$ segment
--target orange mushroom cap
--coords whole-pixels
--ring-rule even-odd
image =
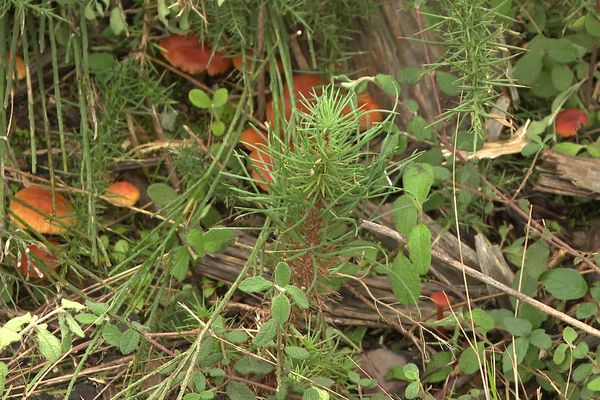
[[[576,135],[578,130],[582,127],[587,126],[589,122],[587,115],[582,111],[578,109],[570,108],[571,109],[566,109],[558,113],[555,120],[555,126],[556,132],[559,136],[564,137],[572,137]]]
[[[376,123],[383,121],[383,116],[380,111],[382,108],[379,102],[372,97],[369,93],[363,93],[358,96],[357,103],[357,107],[362,113],[358,123],[359,123],[360,132],[368,129]],[[347,115],[351,112],[351,108],[348,104],[342,111],[343,115]]]
[[[26,70],[25,63],[23,59],[19,54],[15,54],[15,68],[14,75],[16,79],[20,80],[25,78],[26,76]],[[10,54],[7,54],[7,62],[11,62],[11,58]]]
[[[132,206],[136,204],[140,197],[140,192],[138,188],[130,182],[124,181],[121,181],[113,183],[106,188],[105,196],[107,197],[107,201],[116,206],[121,207],[128,207]]]
[[[272,164],[270,156],[263,150],[255,149],[249,154],[252,170],[251,174],[251,178],[256,181],[261,188],[266,191],[268,190],[268,183],[273,183],[273,178],[270,172],[272,169]]]
[[[20,260],[17,265],[20,269],[23,276],[28,279],[31,277],[40,279],[44,278],[44,274],[39,268],[40,261],[46,268],[51,269],[57,272],[59,268],[59,265],[57,256],[46,249],[42,248],[35,244],[28,245],[28,251],[22,252]],[[59,246],[58,242],[51,240],[50,244],[55,247]],[[30,257],[29,253],[33,254],[36,257]]]
[[[264,133],[254,128],[248,128],[243,131],[241,135],[240,142],[245,148],[251,151],[256,149],[259,147],[267,145],[267,135]]]
[[[451,303],[450,299],[444,291],[435,291],[437,292],[432,292],[430,296],[435,304],[439,307],[443,308],[449,306]]]
[[[184,35],[179,35],[175,34],[161,40],[159,44],[162,49],[163,56],[174,66],[185,72],[192,74],[196,74],[206,71],[211,76],[217,75],[228,71],[231,67],[231,60],[222,53],[217,51],[213,53],[211,48],[206,44],[199,42],[197,36],[192,34]]]
[[[293,77],[292,81],[293,91],[295,99],[295,103],[298,110],[306,113],[308,109],[306,102],[310,102],[313,96],[313,91],[317,96],[321,94],[321,90],[315,87],[326,85],[328,81],[319,75],[307,74],[301,74]],[[289,120],[292,111],[289,88],[288,84],[285,84],[283,90],[285,102],[284,114],[286,120]],[[267,121],[271,124],[273,124],[275,119],[274,113],[273,102],[271,101],[267,104],[266,111],[266,115]]]
[[[11,202],[9,208],[14,215],[11,215],[11,219],[19,228],[25,228],[28,226],[32,229],[42,234],[63,234],[69,226],[73,226],[76,222],[73,205],[63,196],[59,193],[54,192],[55,208],[53,211],[53,193],[51,190],[37,186],[32,186],[23,189],[16,193],[15,198]],[[24,221],[27,225],[23,224],[20,220]]]

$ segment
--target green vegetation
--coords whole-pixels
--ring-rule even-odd
[[[594,177],[600,167],[599,61],[600,11],[596,1],[466,0],[433,2],[282,0],[231,0],[45,1],[5,0],[0,2],[0,250],[0,393],[3,398],[220,399],[505,399],[530,398],[595,399],[600,393],[598,210],[600,191]],[[133,206],[114,205],[105,189],[115,181],[130,181],[142,194]],[[403,40],[407,52],[424,52],[428,63],[389,70],[398,60],[386,41]],[[34,185],[47,189],[47,202],[22,197],[19,190]],[[358,48],[368,26],[379,33],[371,49]],[[361,70],[368,53],[384,58],[365,62],[379,72],[371,77]],[[394,23],[410,20],[419,28],[409,36]]]

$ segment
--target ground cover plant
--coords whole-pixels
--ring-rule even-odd
[[[50,1],[7,0],[0,2],[0,306],[0,391],[3,399],[472,399],[594,399],[600,397],[599,226],[600,126],[598,48],[600,41],[600,7],[596,1],[470,0],[415,1],[225,0]]]

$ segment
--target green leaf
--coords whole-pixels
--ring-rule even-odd
[[[172,249],[171,257],[173,265],[171,271],[171,275],[180,282],[184,280],[187,275],[188,269],[189,271],[190,255],[188,249],[184,246],[177,246]]]
[[[588,286],[585,280],[577,270],[566,268],[555,268],[543,274],[541,278],[545,288],[549,292],[555,297],[560,300],[572,300],[582,298],[588,292]]]
[[[569,142],[559,142],[561,143],[556,143],[552,148],[552,150],[559,153],[568,155],[573,156],[577,155],[581,150],[585,148],[583,145],[577,143]]]
[[[587,343],[585,341],[581,341],[576,345],[575,349],[572,350],[572,354],[574,358],[574,359],[578,360],[587,357],[589,351],[589,347]]]
[[[213,95],[212,106],[215,107],[220,107],[226,104],[226,103],[228,99],[228,92],[226,88],[220,88],[215,91]]]
[[[574,74],[568,66],[564,64],[556,64],[551,71],[551,76],[552,82],[554,86],[557,90],[562,91],[568,89],[572,85],[574,78]]]
[[[116,58],[112,54],[108,53],[91,53],[88,58],[88,60],[90,71],[96,74],[101,74],[112,71],[117,67],[118,63]]]
[[[421,385],[419,381],[413,381],[406,387],[405,392],[405,398],[408,399],[414,399],[420,396],[420,387]]]
[[[529,337],[530,343],[534,346],[540,349],[549,349],[552,345],[551,337],[542,329],[537,329],[532,331]]]
[[[424,203],[434,182],[434,174],[431,165],[422,163],[418,163],[410,166],[404,173],[402,178],[404,189],[409,193],[413,194],[420,204]]]
[[[119,345],[119,349],[123,355],[129,354],[136,350],[139,344],[140,338],[140,334],[136,331],[132,329],[127,329],[122,335],[120,339]]]
[[[65,313],[64,316],[66,324],[70,332],[77,336],[81,338],[83,338],[85,335],[83,331],[80,326],[71,314]]]
[[[249,336],[249,335],[242,331],[231,331],[227,332],[223,335],[225,339],[226,340],[234,344],[240,344],[244,343],[248,340]]]
[[[415,115],[411,120],[407,126],[407,131],[415,136],[418,140],[428,140],[432,139],[432,134],[428,127],[429,123],[424,118],[419,115]]]
[[[279,293],[272,299],[271,310],[271,317],[280,324],[286,323],[289,318],[291,311],[291,307],[290,302],[287,296],[283,293]]]
[[[503,362],[503,371],[506,373],[513,370],[513,365],[516,364],[516,366],[520,365],[523,361],[529,347],[529,339],[524,337],[520,337],[516,339],[509,345],[504,352],[502,360]]]
[[[394,295],[401,304],[416,304],[421,292],[421,281],[417,269],[411,264],[410,260],[401,253],[398,253],[389,270],[391,281],[391,285]]]
[[[329,400],[330,396],[328,392],[322,389],[314,387],[311,387],[304,391],[303,395],[302,400]]]
[[[278,286],[284,287],[290,283],[292,270],[286,262],[279,262],[276,266],[274,274],[275,281]]]
[[[515,336],[526,336],[530,334],[532,330],[532,325],[530,321],[514,317],[510,317],[505,317],[502,321],[503,325],[508,332]]]
[[[495,327],[495,321],[486,311],[482,309],[477,308],[472,310],[472,312],[467,316],[471,318],[476,326],[476,331],[477,331],[484,335]]]
[[[585,19],[585,29],[587,33],[591,35],[596,37],[600,37],[600,23],[597,18],[593,15],[589,14]]]
[[[273,287],[273,283],[266,279],[261,276],[250,277],[245,279],[240,283],[239,288],[242,292],[250,293],[263,292]]]
[[[408,380],[413,381],[418,381],[419,379],[419,370],[415,363],[408,363],[403,367],[403,371],[404,375]]]
[[[35,328],[36,330],[36,337],[41,354],[51,363],[53,363],[59,359],[62,353],[60,340],[57,338],[47,330],[47,324],[41,324]]]
[[[563,338],[565,342],[572,345],[577,338],[578,336],[577,332],[571,327],[569,326],[563,330]]]
[[[198,392],[203,392],[206,388],[206,378],[202,372],[198,371],[194,371],[193,375],[192,376],[192,381],[194,385],[194,389]]]
[[[380,85],[384,92],[394,97],[399,96],[401,90],[399,85],[396,81],[391,75],[385,74],[377,74],[375,77],[376,80]]]
[[[0,394],[4,392],[5,385],[6,381],[6,378],[8,374],[8,368],[6,364],[4,362],[0,361]]]
[[[121,34],[125,30],[127,23],[125,19],[122,11],[120,7],[115,7],[111,10],[110,17],[110,28],[113,33],[117,36]]]
[[[452,370],[453,353],[447,351],[439,352],[434,355],[429,362],[426,367],[426,371],[428,374],[427,378],[425,378],[426,382],[430,383],[434,383],[444,381],[448,376]]]
[[[397,198],[393,203],[392,212],[392,216],[395,228],[400,233],[406,236],[408,236],[412,229],[416,226],[419,212],[413,201],[413,196],[407,193]]]
[[[290,296],[292,300],[296,305],[302,309],[309,309],[309,301],[304,291],[297,287],[290,285],[285,286],[285,290]]]
[[[540,52],[534,51],[530,51],[524,55],[515,63],[512,76],[520,85],[530,86],[537,80],[542,70],[542,56]]]
[[[568,348],[568,344],[562,343],[558,345],[553,354],[553,363],[557,365],[562,364],[564,361],[566,357],[566,352]]]
[[[196,257],[200,258],[205,255],[204,238],[204,232],[199,229],[193,229],[187,233],[186,238],[187,242],[193,249],[195,253]]]
[[[207,93],[200,89],[193,89],[188,93],[188,97],[191,103],[196,107],[202,109],[208,109],[212,107],[212,102],[210,98]]]
[[[431,255],[432,249],[431,240],[432,236],[428,227],[423,224],[419,224],[414,227],[409,236],[407,245],[410,259],[420,276],[428,273],[431,262]]]
[[[242,375],[248,375],[252,374],[261,375],[265,375],[271,373],[273,370],[273,366],[267,362],[250,355],[243,357],[236,362],[234,369]]]
[[[105,303],[93,302],[89,300],[86,300],[85,304],[88,309],[95,315],[99,317],[103,315],[108,311],[109,305]]]
[[[211,127],[211,131],[213,135],[218,137],[222,136],[225,132],[226,127],[224,123],[221,121],[216,121],[212,123]]]
[[[587,389],[594,392],[600,392],[600,376],[599,376],[588,382],[588,383],[586,386]]]
[[[21,334],[13,331],[4,327],[0,327],[0,351],[4,350],[7,347],[13,343],[19,342],[21,339]]]
[[[227,385],[226,390],[226,394],[230,400],[255,400],[256,398],[255,394],[243,383],[234,381],[230,381]]]
[[[62,298],[61,301],[61,307],[68,310],[74,310],[78,312],[83,310],[87,307],[77,302],[68,300],[69,299]]]
[[[591,373],[593,368],[593,364],[591,363],[586,363],[578,366],[577,366],[573,372],[573,381],[576,383],[580,383],[586,380]]]
[[[290,358],[298,360],[307,360],[309,357],[309,352],[304,348],[297,346],[286,346],[284,350],[285,350],[285,352]]]
[[[155,183],[148,186],[147,190],[147,194],[150,199],[161,208],[168,205],[175,200],[178,196],[177,192],[169,186],[163,183]]]
[[[437,84],[441,92],[448,96],[457,96],[461,91],[457,77],[453,74],[442,71],[436,71],[435,76]]]
[[[97,315],[88,313],[80,313],[74,316],[77,322],[84,325],[98,324],[100,321],[99,317]]]
[[[587,303],[582,303],[578,304],[576,313],[576,317],[581,320],[592,316],[598,313],[598,308],[597,304],[589,302],[585,302]]]
[[[424,74],[424,72],[420,68],[412,67],[401,68],[397,75],[397,81],[402,84],[417,84]]]
[[[112,346],[118,347],[120,343],[121,339],[121,333],[119,329],[116,325],[110,324],[106,324],[102,330],[102,337],[106,343]]]
[[[252,342],[254,346],[260,347],[264,347],[268,345],[272,341],[276,334],[276,320],[270,319],[263,324],[257,334],[254,338]]]
[[[25,325],[29,324],[32,320],[33,319],[32,315],[28,312],[28,313],[15,317],[12,318],[4,324],[4,328],[11,330],[14,332],[18,332],[22,330]]]
[[[548,52],[548,56],[556,62],[566,64],[575,61],[579,58],[579,51],[577,47],[570,41],[566,39],[562,38],[560,39],[547,39],[551,41],[551,45],[547,48]]]
[[[483,358],[484,344],[481,342],[477,342],[477,352],[470,346],[462,353],[459,359],[459,367],[461,372],[468,375],[472,374],[479,370],[480,366],[480,359],[483,364]],[[478,357],[478,352],[479,354],[479,360]]]
[[[209,229],[204,235],[204,245],[207,253],[217,253],[223,251],[229,244],[235,240],[235,229],[217,226]]]

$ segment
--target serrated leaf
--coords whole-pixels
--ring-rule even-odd
[[[206,386],[206,378],[203,373],[199,371],[195,371],[192,376],[192,381],[194,385],[194,389],[198,392],[202,392],[205,390]]]
[[[73,317],[73,316],[67,313],[64,314],[65,322],[70,332],[71,332],[82,339],[85,335],[81,327],[80,326]]]
[[[291,311],[291,305],[289,300],[287,296],[283,293],[279,293],[272,299],[271,310],[271,317],[280,324],[284,324],[289,318]]]
[[[86,313],[80,313],[75,315],[75,320],[81,324],[86,325],[97,324],[99,321],[99,317],[94,314]]]
[[[204,235],[204,244],[206,252],[213,253],[217,253],[223,251],[229,244],[235,240],[235,230],[231,228],[221,227],[217,226],[209,229]]]
[[[256,400],[255,394],[243,383],[234,381],[230,381],[227,385],[226,390],[227,397],[231,400]]]
[[[423,204],[427,198],[434,181],[434,174],[431,165],[423,163],[418,163],[410,166],[404,173],[402,178],[404,189],[409,193],[413,194],[418,201]]]
[[[48,331],[45,323],[36,327],[36,337],[41,354],[51,363],[53,363],[59,359],[62,353],[60,340]]]
[[[468,375],[472,374],[479,370],[480,366],[480,359],[483,363],[483,358],[484,344],[481,342],[477,342],[477,352],[470,346],[464,351],[459,358],[459,367],[461,372]],[[479,352],[479,358],[477,357]]]
[[[109,21],[111,31],[117,36],[120,35],[124,31],[127,24],[122,11],[119,7],[114,7],[111,11]]]
[[[119,342],[119,349],[123,355],[129,354],[136,350],[139,344],[140,338],[140,334],[136,331],[132,329],[127,329],[122,335]]]
[[[109,307],[109,305],[105,303],[91,302],[93,301],[87,300],[85,302],[86,307],[95,315],[97,316],[101,316],[106,313]]]
[[[223,88],[220,88],[215,91],[213,95],[212,106],[215,107],[220,107],[226,104],[226,103],[228,99],[228,93],[227,89]]]
[[[0,351],[4,350],[7,347],[13,343],[15,343],[21,340],[21,336],[20,334],[13,331],[4,327],[0,327]]]
[[[304,291],[297,287],[288,284],[285,288],[286,291],[290,296],[294,303],[299,307],[303,309],[309,309],[309,301]]]
[[[395,97],[399,95],[401,91],[400,86],[392,76],[387,74],[377,74],[375,77],[376,80],[380,85],[384,92],[390,95]]]
[[[33,318],[32,316],[29,312],[20,316],[14,317],[9,320],[4,324],[4,328],[11,330],[14,332],[18,332],[22,330],[25,325],[29,324],[32,320]]]
[[[408,237],[408,241],[407,245],[410,259],[413,265],[417,270],[420,276],[428,273],[431,262],[431,254],[432,250],[431,243],[431,233],[428,227],[423,224],[419,224],[414,227]]]
[[[187,243],[193,248],[196,257],[200,258],[205,255],[204,236],[204,232],[199,229],[193,229],[187,233],[186,238]]]
[[[415,304],[420,295],[421,289],[421,281],[417,269],[411,264],[410,260],[401,253],[399,253],[394,260],[389,269],[392,290],[397,300],[403,304]]]
[[[529,86],[535,83],[541,72],[543,63],[541,53],[536,51],[530,51],[518,59],[513,69],[513,78],[521,85]]]
[[[309,358],[309,352],[304,348],[297,346],[286,346],[284,350],[285,350],[285,352],[290,358],[298,360],[305,360]]]
[[[392,216],[395,228],[400,233],[406,236],[408,236],[411,231],[417,223],[419,211],[414,203],[412,196],[408,193],[400,196],[394,201],[392,209]]]
[[[148,186],[147,190],[147,194],[150,199],[161,208],[168,205],[175,200],[178,196],[177,192],[169,186],[163,183],[155,183]]]
[[[511,317],[506,317],[502,320],[502,324],[508,332],[515,336],[526,336],[530,334],[532,330],[532,325],[530,321],[523,319],[510,316]]]
[[[258,375],[267,375],[273,371],[273,366],[267,362],[250,355],[241,358],[241,359],[236,362],[234,367],[235,371],[243,375],[257,374]]]
[[[261,276],[255,276],[253,277],[247,278],[242,281],[239,286],[239,290],[247,293],[251,293],[262,292],[267,290],[273,287],[273,283],[266,279]]]
[[[242,331],[229,331],[224,334],[224,339],[234,344],[240,344],[244,343],[249,339],[249,335]]]
[[[83,305],[83,304],[63,298],[62,300],[61,298],[61,306],[65,309],[71,309],[76,311],[79,312],[85,309],[87,307]]]
[[[264,323],[261,327],[259,331],[252,341],[253,345],[260,347],[264,347],[268,345],[272,341],[276,334],[276,320],[270,319]]]
[[[280,262],[276,265],[274,274],[275,282],[279,287],[284,287],[290,283],[291,277],[291,269],[286,262]]]
[[[568,268],[556,268],[544,273],[541,278],[545,288],[549,292],[555,297],[560,300],[573,300],[581,298],[587,293],[588,289],[587,283],[580,273],[577,270]]]
[[[102,337],[106,343],[112,346],[118,347],[120,343],[121,339],[121,333],[119,329],[116,325],[110,324],[106,324],[102,330]]]
[[[436,71],[435,76],[437,84],[441,92],[449,96],[456,96],[460,93],[460,89],[458,80],[456,76],[450,73],[442,71]]]
[[[172,251],[172,257],[171,255],[172,264],[171,275],[180,282],[184,280],[187,275],[188,269],[189,271],[190,256],[189,252],[185,246],[176,246]]]
[[[552,345],[551,337],[542,329],[537,329],[532,331],[529,337],[530,343],[534,346],[540,349],[549,349]]]
[[[193,89],[188,93],[188,97],[191,103],[196,107],[202,109],[208,109],[212,107],[212,101],[207,93],[200,89]]]
[[[495,327],[495,322],[493,318],[484,310],[478,308],[473,310],[468,316],[472,319],[476,326],[476,330],[484,335]]]

